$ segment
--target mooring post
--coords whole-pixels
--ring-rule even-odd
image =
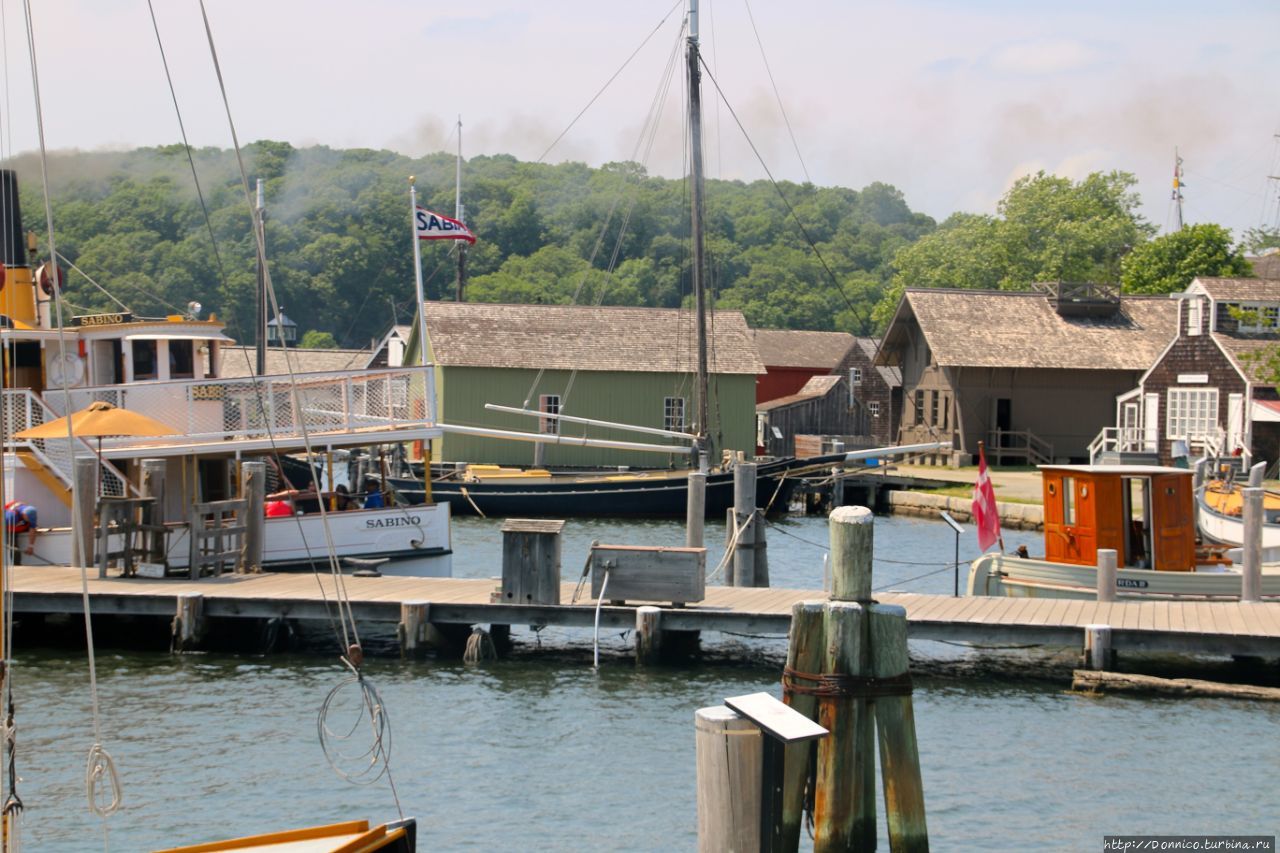
[[[699,709],[695,715],[695,734],[698,831],[698,850],[702,853],[720,853],[724,851],[756,851],[761,849],[760,829],[762,734],[757,725],[724,705]]]
[[[1085,625],[1084,651],[1085,665],[1094,670],[1105,670],[1110,668],[1112,656],[1111,629],[1110,625],[1096,624]]]
[[[1260,599],[1260,583],[1262,538],[1264,514],[1264,489],[1259,487],[1249,487],[1242,490],[1243,500],[1243,522],[1244,526],[1243,543],[1244,560],[1242,568],[1240,602],[1245,603],[1258,603]]]
[[[172,647],[174,651],[182,652],[194,649],[203,634],[203,596],[198,593],[180,593],[177,597],[176,611],[172,626]]]
[[[244,550],[243,560],[237,561],[237,571],[252,573],[261,573],[264,553],[265,517],[264,509],[266,469],[263,461],[242,462],[241,470],[242,496],[246,501],[245,517]]]
[[[94,539],[95,535],[94,520],[96,497],[96,479],[98,460],[93,457],[79,457],[74,460],[73,471],[76,502],[73,508],[72,522],[73,528],[73,545],[72,563],[78,566],[88,567],[94,564]]]
[[[686,525],[686,547],[704,547],[705,543],[706,473],[702,471],[690,471],[687,480],[688,497],[687,502]]]
[[[929,849],[922,780],[915,727],[909,668],[907,622],[906,610],[900,606],[873,604],[870,608],[869,621],[872,659],[871,674],[881,686],[873,705],[878,735],[889,847],[895,853],[926,853]]]
[[[1116,549],[1107,549],[1099,548],[1097,552],[1096,597],[1098,602],[1112,602],[1116,600],[1116,585],[1118,555]]]
[[[726,553],[732,552],[734,543],[734,534],[737,528],[735,507],[728,507],[726,511],[725,530],[725,545]],[[735,560],[731,558],[725,561],[724,576],[724,586],[737,586],[735,575]]]
[[[754,524],[755,535],[754,540],[756,587],[767,588],[770,586],[767,543],[766,538],[766,526],[764,522],[763,513],[758,511],[756,520]]]
[[[734,530],[738,532],[734,555],[734,586],[754,587],[759,585],[756,575],[755,556],[756,464],[751,462],[738,462],[734,469]]]
[[[426,629],[429,622],[430,602],[420,601],[411,601],[400,604],[400,621],[397,627],[397,634],[402,658],[412,658],[421,652],[426,646]]]
[[[641,665],[651,665],[660,662],[662,642],[662,609],[655,606],[647,605],[636,608],[635,623],[636,642],[635,647],[636,664]]]
[[[804,601],[793,605],[788,641],[787,662],[783,677],[783,701],[796,711],[811,719],[816,718],[817,698],[812,691],[816,683],[814,676],[822,671],[825,644],[824,621],[825,601]],[[810,764],[814,759],[816,745],[806,742],[787,745],[785,753],[781,833],[785,850],[794,851],[798,849],[803,817],[804,792]]]

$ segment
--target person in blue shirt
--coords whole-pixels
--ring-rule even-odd
[[[363,505],[364,509],[381,508],[386,506],[384,495],[380,490],[379,483],[373,479],[366,479],[363,485],[363,489],[366,494]]]
[[[16,556],[18,549],[18,536],[24,532],[28,534],[28,539],[25,553],[29,555],[34,553],[34,542],[38,534],[37,519],[37,511],[35,507],[13,499],[4,505],[4,521],[7,531],[11,537],[10,542]]]

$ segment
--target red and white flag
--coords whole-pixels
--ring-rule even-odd
[[[418,205],[415,210],[415,230],[418,239],[428,239],[465,240],[473,245],[477,239],[462,222],[430,211]]]
[[[981,551],[985,552],[994,544],[1000,540],[1000,520],[993,487],[988,471],[983,446],[979,442],[979,462],[978,475],[973,494],[972,511],[973,518],[977,531],[978,543]]]

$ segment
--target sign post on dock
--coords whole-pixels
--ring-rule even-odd
[[[959,547],[960,537],[964,531],[963,527],[944,509],[940,514],[942,518],[953,530],[955,534],[955,547],[953,567],[954,577],[954,597],[958,597],[958,588],[959,584],[958,577],[959,567],[960,563],[959,558]]]

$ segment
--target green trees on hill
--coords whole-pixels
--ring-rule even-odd
[[[1251,274],[1250,266],[1239,251],[1233,251],[1230,231],[1216,224],[1195,224],[1156,238],[1135,248],[1123,259],[1121,279],[1124,292],[1157,294],[1183,291],[1196,276],[1240,277]]]
[[[634,163],[544,165],[520,162],[509,156],[482,156],[467,161],[463,172],[466,219],[479,241],[468,249],[467,300],[484,301],[677,306],[689,303],[688,197],[683,181],[652,177]],[[192,151],[209,220],[207,225],[182,145],[128,151],[59,154],[49,167],[58,252],[138,314],[162,315],[182,310],[193,298],[228,322],[231,335],[247,342],[252,325],[256,271],[251,215],[233,153],[211,148]],[[420,205],[450,216],[454,208],[454,159],[442,153],[415,160],[389,151],[297,148],[282,142],[257,142],[245,148],[250,180],[264,178],[267,204],[266,246],[277,299],[302,332],[327,333],[338,346],[359,346],[412,316],[414,284],[406,179],[415,174]],[[909,209],[899,190],[877,182],[860,191],[785,183],[779,193],[767,182],[710,181],[707,192],[707,245],[718,306],[739,308],[758,326],[871,331],[871,310],[889,281],[896,252],[934,229],[933,220]],[[453,298],[455,262],[452,244],[422,243],[428,298]],[[66,296],[75,313],[115,309],[113,300],[79,274],[71,273]],[[33,158],[18,158],[28,227],[41,231],[39,169]]]

